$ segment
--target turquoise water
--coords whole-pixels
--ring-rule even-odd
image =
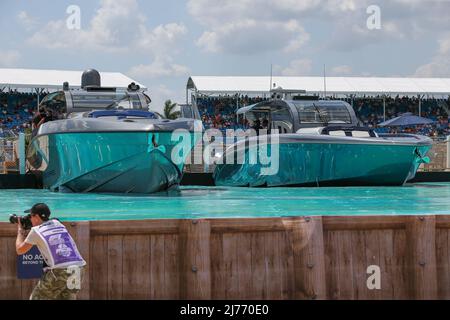
[[[147,196],[52,193],[44,190],[0,190],[0,221],[8,221],[8,215],[12,213],[19,214],[37,202],[46,202],[50,207],[54,216],[64,220],[121,220],[179,218],[220,218],[243,217],[269,217],[317,215],[381,215],[450,214],[450,183],[428,183],[394,187],[322,188],[282,188],[260,189],[209,187],[182,187],[180,191]]]

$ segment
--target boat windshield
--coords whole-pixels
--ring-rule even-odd
[[[345,105],[341,104],[332,104],[328,105],[320,104],[308,103],[304,103],[296,102],[294,104],[297,110],[299,118],[300,123],[308,123],[312,124],[319,123],[352,124],[351,116],[348,110]]]
[[[72,94],[73,108],[78,109],[142,109],[141,103],[137,94],[131,95],[125,92],[91,92],[87,93],[83,92],[73,92]]]

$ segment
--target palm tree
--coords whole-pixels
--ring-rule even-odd
[[[174,110],[177,106],[177,104],[172,102],[171,100],[167,100],[166,102],[165,100],[164,110],[163,114],[165,119],[176,119],[180,117],[181,116],[181,112],[179,111],[174,111]]]

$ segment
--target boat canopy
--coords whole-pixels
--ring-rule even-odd
[[[276,110],[279,110],[284,107],[279,104],[276,104],[264,102],[260,102],[260,103],[255,104],[238,109],[237,114],[238,115],[244,114],[250,112],[268,112]]]
[[[272,127],[278,128],[280,125],[289,127],[289,132],[295,132],[300,129],[321,126],[352,125],[357,126],[359,122],[353,109],[349,104],[343,101],[321,100],[271,100],[262,102],[241,108],[237,111],[237,115],[249,113],[270,113],[270,119]]]

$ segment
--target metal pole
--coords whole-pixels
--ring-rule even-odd
[[[383,116],[384,120],[382,121],[386,121],[386,98],[387,97],[383,96]]]
[[[238,123],[238,116],[237,112],[239,109],[239,96],[237,93],[236,98],[236,123]]]
[[[19,145],[18,143],[19,150],[18,154],[19,158],[19,171],[21,175],[25,174],[25,134],[23,133],[19,133]]]
[[[35,89],[37,93],[37,111],[39,111],[40,97],[40,89],[38,88]]]
[[[419,94],[419,117],[421,117],[421,112],[422,102],[422,98]]]

